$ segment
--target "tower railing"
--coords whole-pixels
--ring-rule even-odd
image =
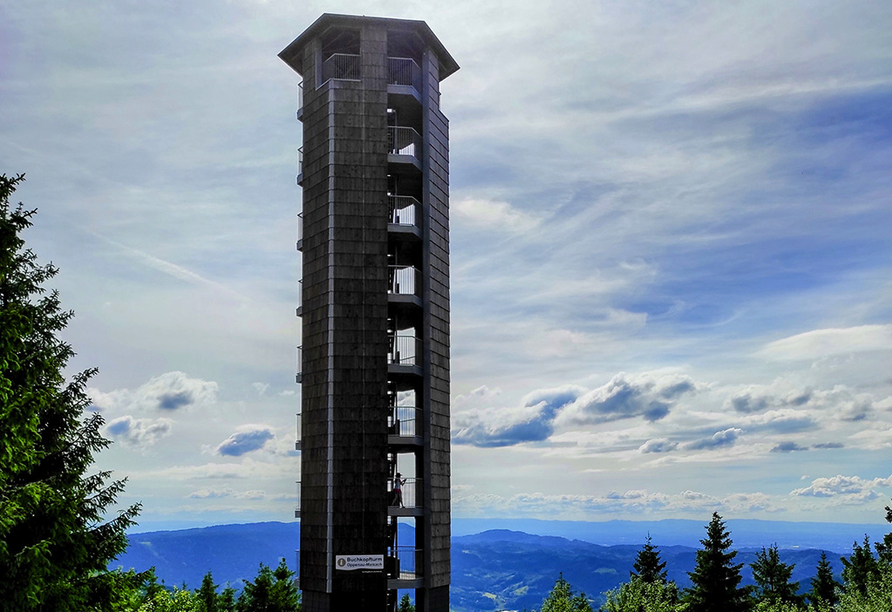
[[[418,478],[406,478],[401,487],[402,507],[407,508],[421,507],[417,500],[416,494],[422,490],[422,479]],[[388,506],[400,506],[393,489],[393,479],[389,479],[387,484]]]
[[[298,169],[297,180],[297,184],[300,185],[303,179],[303,147],[299,147],[297,151],[297,165]]]
[[[302,249],[303,232],[303,212],[297,214],[297,249],[300,250]]]
[[[388,57],[388,84],[411,86],[420,91],[421,73],[420,68],[413,58],[392,57]]]
[[[296,450],[300,450],[300,445],[302,441],[302,413],[298,412],[296,415],[296,435],[295,439],[296,443]]]
[[[421,365],[420,361],[421,349],[421,340],[412,333],[406,334],[398,334],[390,334],[389,348],[387,358],[388,364],[401,365]]]
[[[388,430],[391,434],[403,437],[414,437],[421,434],[416,427],[419,409],[415,406],[395,406],[394,411],[388,418]]]
[[[391,547],[388,562],[388,578],[410,580],[422,576],[422,570],[423,564],[421,561],[422,549],[417,549],[413,546],[397,546]]]
[[[391,154],[412,156],[418,158],[421,152],[422,139],[418,132],[413,128],[404,126],[388,126],[388,132],[390,151]]]
[[[303,285],[303,280],[300,278],[297,282],[297,305],[298,315],[299,317],[303,305],[302,301]],[[298,362],[298,370],[300,366]]]
[[[297,370],[296,373],[296,383],[301,384],[302,382],[302,345],[296,347]]]
[[[335,53],[322,63],[322,84],[332,79],[345,80],[360,80],[361,76],[361,60],[360,55]]]
[[[420,217],[419,212],[420,202],[415,198],[410,196],[388,195],[391,209],[391,218],[390,223],[400,225],[418,226],[417,221]]]
[[[413,266],[403,265],[390,265],[388,268],[390,283],[387,293],[403,295],[417,295],[418,291],[421,285],[420,271]]]
[[[295,514],[295,518],[300,518],[301,506],[301,481],[295,481],[296,485],[296,497]]]
[[[297,84],[297,116],[299,120],[302,116],[303,108],[303,83],[302,81]]]

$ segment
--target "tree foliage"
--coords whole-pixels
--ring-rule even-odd
[[[661,560],[659,552],[652,544],[652,539],[649,533],[642,549],[638,551],[633,567],[633,571],[630,573],[632,578],[637,578],[646,583],[659,582],[665,584],[667,580],[666,563]]]
[[[813,606],[817,606],[823,603],[831,607],[836,605],[839,600],[839,591],[841,584],[834,578],[832,569],[825,552],[822,551],[820,559],[816,568],[816,575],[811,581],[811,590],[808,596],[809,601]]]
[[[541,612],[593,612],[584,593],[574,594],[573,590],[569,582],[560,574],[553,588],[542,604]]]
[[[74,351],[58,337],[73,315],[62,308],[56,291],[47,292],[43,284],[58,273],[54,265],[40,265],[35,254],[26,247],[20,232],[31,226],[35,211],[9,205],[10,196],[24,177],[0,175],[0,423],[0,553],[0,611],[111,609],[124,575],[106,572],[106,565],[126,548],[125,530],[133,524],[140,505],[131,506],[109,521],[105,515],[123,489],[124,480],[108,481],[110,472],[88,473],[94,454],[110,444],[101,434],[102,416],[87,411],[91,403],[84,389],[95,368],[78,374],[68,383],[62,373]]]
[[[876,580],[879,576],[880,567],[872,552],[869,536],[865,535],[863,545],[859,545],[857,542],[853,543],[853,552],[849,558],[841,557],[844,568],[842,574],[845,592],[857,591],[862,595],[866,595],[871,582]]]
[[[218,608],[217,603],[218,596],[217,591],[218,585],[214,584],[212,574],[209,570],[202,580],[201,586],[196,592],[199,603],[200,612],[217,612]]]
[[[746,610],[749,603],[746,589],[738,587],[741,580],[740,570],[743,564],[732,564],[737,551],[729,550],[733,543],[719,514],[713,513],[712,519],[707,526],[707,537],[700,541],[704,548],[697,551],[695,568],[689,575],[693,584],[685,593],[690,612],[734,612]]]
[[[679,602],[678,589],[674,582],[667,582],[655,581],[647,582],[638,577],[633,577],[629,582],[621,584],[618,588],[605,593],[606,601],[602,608],[603,612],[683,612],[687,608],[686,604]]]
[[[836,607],[834,612],[889,612],[892,608],[892,565],[884,565],[878,568],[876,575],[866,585],[863,591],[859,588],[845,588]]]
[[[397,612],[415,612],[415,607],[412,603],[408,594],[404,594],[399,603],[397,610]]]
[[[794,564],[786,564],[780,561],[777,545],[775,544],[767,549],[763,547],[757,554],[755,562],[750,564],[756,586],[757,597],[761,600],[777,600],[787,603],[798,604],[803,600],[798,594],[799,582],[790,582],[794,567]]]
[[[241,612],[292,612],[299,609],[300,595],[293,579],[294,573],[289,570],[283,558],[276,569],[272,570],[266,565],[261,563],[258,573],[253,582],[246,583],[243,591],[236,604],[236,611]]]

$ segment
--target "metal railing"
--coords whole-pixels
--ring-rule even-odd
[[[390,126],[388,129],[388,135],[391,154],[406,155],[418,157],[421,151],[422,138],[414,128],[402,126]]]
[[[296,519],[300,517],[301,507],[301,481],[295,481],[296,485],[296,496],[295,515]]]
[[[411,196],[388,195],[391,209],[391,218],[390,223],[400,225],[418,226],[417,220],[419,219],[420,202],[415,198]]]
[[[301,80],[297,87],[297,113],[298,119],[301,115],[303,110],[303,83]]]
[[[298,283],[297,288],[297,309],[301,309],[303,305],[302,298],[303,284],[303,280],[301,279],[296,282]]]
[[[302,181],[303,177],[303,147],[299,147],[297,151],[297,168],[298,166],[297,182],[299,185]]]
[[[391,334],[389,338],[389,348],[387,356],[387,360],[388,364],[403,365],[421,365],[418,359],[421,353],[420,346],[421,341],[413,334]]]
[[[418,478],[406,478],[404,483],[401,486],[401,507],[393,488],[393,479],[388,480],[387,485],[388,501],[388,505],[407,508],[415,508],[421,506],[416,495],[422,488],[422,479]]]
[[[398,546],[391,547],[388,562],[388,578],[412,580],[417,577],[421,577],[423,565],[421,561],[422,557],[422,549],[417,549],[413,546]]]
[[[420,92],[421,70],[417,63],[412,58],[392,57],[388,57],[388,84],[403,85],[415,87]]]
[[[297,241],[299,245],[302,242],[303,238],[303,212],[297,214]]]
[[[302,442],[302,413],[296,413],[296,435],[295,439],[298,446]]]
[[[302,382],[302,346],[296,347],[297,366],[296,379],[296,383],[301,384]]]
[[[360,80],[361,76],[361,59],[359,55],[334,53],[322,63],[322,84],[331,79],[348,80]]]
[[[409,295],[416,295],[421,286],[420,272],[412,266],[400,265],[388,265],[389,281],[388,293],[392,294]]]
[[[421,434],[416,428],[418,409],[416,406],[394,406],[394,411],[388,418],[388,429],[389,433],[403,437],[414,437]]]

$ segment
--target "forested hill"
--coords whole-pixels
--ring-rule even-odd
[[[672,578],[682,587],[689,585],[687,573],[693,569],[698,541],[704,535],[704,525],[693,521],[587,523],[528,521],[523,526],[543,532],[561,532],[576,538],[532,534],[503,528],[453,537],[452,606],[458,611],[538,608],[561,571],[574,587],[593,598],[627,580],[638,550],[650,531]],[[274,567],[283,556],[292,569],[296,568],[296,550],[299,540],[299,523],[278,523],[274,522],[131,534],[129,551],[111,565],[142,570],[155,566],[158,577],[170,585],[183,585],[196,589],[206,571],[211,571],[217,584],[239,586],[239,581],[254,578],[261,562]],[[796,564],[793,576],[807,590],[822,549],[833,551],[828,556],[837,575],[841,572],[840,554],[850,552],[852,543],[869,533],[873,539],[881,539],[889,526],[823,524],[810,530],[803,524],[751,521],[728,521],[738,554],[736,562],[752,563],[756,549],[778,542],[783,562]],[[477,524],[454,521],[454,531],[462,535]],[[412,538],[411,528],[406,527],[399,537],[406,542]],[[745,585],[752,582],[748,564],[742,571]],[[803,547],[790,542],[791,533],[800,535]],[[820,542],[848,542],[841,546],[821,546]],[[605,545],[590,541],[599,538]]]

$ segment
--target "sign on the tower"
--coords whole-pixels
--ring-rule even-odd
[[[336,560],[335,565],[337,570],[342,570],[346,571],[355,570],[376,570],[383,571],[384,567],[384,555],[336,555]]]

